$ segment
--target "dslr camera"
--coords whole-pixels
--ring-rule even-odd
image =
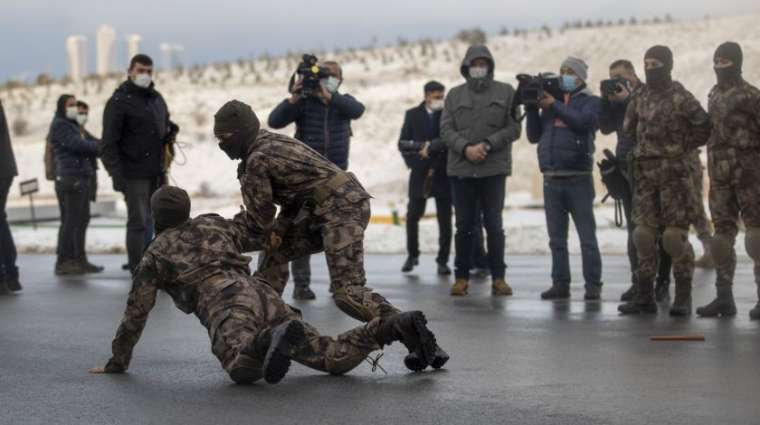
[[[561,83],[560,79],[556,74],[550,73],[541,73],[535,76],[527,74],[517,74],[518,86],[515,96],[514,103],[517,105],[524,105],[526,108],[537,107],[543,98],[545,93],[547,93],[556,98],[561,99],[563,93],[561,87]]]
[[[628,90],[629,82],[623,78],[620,77],[604,80],[600,83],[600,92],[603,98],[607,98],[619,94],[625,90]]]
[[[315,96],[317,94],[321,91],[320,80],[325,79],[329,77],[329,70],[325,67],[318,65],[318,58],[311,54],[303,54],[301,63],[298,66],[295,73],[291,79],[289,86],[291,90],[295,83],[296,76],[301,76],[302,85],[301,89],[296,92],[305,97]]]

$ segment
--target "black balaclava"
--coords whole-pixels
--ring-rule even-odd
[[[652,89],[660,90],[668,88],[672,84],[673,55],[671,50],[665,46],[657,45],[648,49],[645,55],[645,59],[657,59],[665,65],[661,67],[653,69],[645,69],[646,79],[647,86],[654,88]]]
[[[187,221],[189,218],[191,206],[191,201],[186,191],[178,187],[170,186],[163,186],[156,191],[151,197],[150,201],[151,211],[154,221],[154,226],[157,234],[172,227],[175,227]]]
[[[714,55],[714,59],[721,58],[727,59],[732,61],[734,65],[724,68],[714,68],[717,78],[718,85],[730,84],[741,80],[743,60],[743,55],[742,50],[739,44],[734,42],[725,42],[717,48]]]
[[[237,100],[232,100],[223,105],[215,115],[214,133],[220,141],[218,146],[232,159],[243,159],[247,154],[247,150],[249,143],[255,139],[260,128],[260,123],[256,115],[249,105]]]

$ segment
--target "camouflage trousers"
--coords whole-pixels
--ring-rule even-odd
[[[371,214],[369,200],[362,200],[355,203],[349,203],[318,216],[314,215],[291,226],[282,237],[282,243],[278,249],[265,251],[255,276],[260,276],[270,284],[279,294],[283,293],[287,280],[287,264],[294,259],[324,251],[329,272],[331,290],[336,305],[347,314],[359,320],[367,322],[375,318],[400,312],[387,299],[366,286],[363,240],[365,231]]]
[[[650,236],[645,243],[640,240],[635,244],[639,260],[637,276],[642,283],[653,282],[657,273],[657,238],[660,233],[658,229],[673,229],[686,233],[694,219],[695,204],[697,200],[694,191],[694,182],[688,158],[668,158],[666,159],[637,159],[633,161],[634,186],[632,215],[636,228],[647,229]],[[673,274],[677,282],[691,282],[694,270],[694,255],[693,248],[687,238],[683,238],[683,254],[678,258],[673,258]]]
[[[696,197],[696,202],[694,204],[695,209],[692,224],[700,241],[704,243],[708,242],[711,238],[713,232],[712,225],[706,213],[703,200],[704,188],[704,176],[703,167],[698,153],[694,152],[690,162],[693,185],[693,191]]]
[[[736,265],[735,240],[738,233],[738,220],[742,219],[747,229],[760,229],[760,151],[738,151],[731,148],[708,152],[708,170],[710,178],[709,203],[711,213],[715,227],[715,236],[716,242],[725,244],[726,253],[724,261],[716,261],[717,286],[731,286],[733,283]],[[756,282],[760,286],[760,262],[755,260],[754,274]]]
[[[212,351],[227,372],[231,373],[233,369],[241,367],[262,371],[267,344],[257,344],[257,339],[266,339],[271,328],[290,320],[298,320],[304,323],[305,339],[302,344],[294,347],[290,355],[293,360],[313,369],[332,374],[343,374],[358,366],[370,353],[381,348],[376,339],[380,318],[341,334],[335,338],[322,335],[312,326],[302,321],[300,312],[284,303],[278,294],[269,286],[248,276],[247,279],[232,281],[215,300],[211,301],[207,313],[211,315],[206,320],[212,345]]]

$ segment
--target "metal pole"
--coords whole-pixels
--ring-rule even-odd
[[[37,224],[35,211],[33,199],[33,194],[29,193],[30,205],[30,209],[33,228],[36,232],[37,228]]]

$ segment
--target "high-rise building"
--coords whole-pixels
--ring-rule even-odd
[[[116,33],[112,26],[107,25],[103,25],[98,28],[96,36],[96,49],[97,53],[96,62],[96,70],[97,74],[103,76],[115,71],[115,49]]]
[[[127,47],[127,64],[136,55],[140,53],[140,43],[142,40],[141,36],[137,34],[131,34],[126,37]]]
[[[66,47],[69,63],[69,73],[71,80],[76,82],[81,81],[84,76],[87,75],[87,44],[86,46],[87,39],[79,34],[67,37],[66,42]]]
[[[162,53],[162,70],[173,70],[182,67],[184,64],[185,50],[182,45],[178,45],[166,43],[163,43],[159,46]]]

